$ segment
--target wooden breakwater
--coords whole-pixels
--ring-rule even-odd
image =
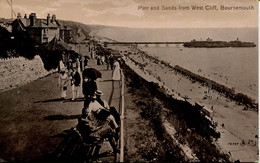
[[[196,74],[192,72],[177,65],[173,67],[173,69],[182,74],[185,75],[191,79],[199,82],[204,84],[209,87],[223,94],[225,94],[225,96],[238,102],[238,103],[242,103],[248,106],[249,107],[258,109],[258,104],[254,103],[256,102],[246,95],[242,93],[235,93],[235,90],[229,88],[212,80],[206,78]]]
[[[140,50],[138,50],[138,53],[142,53],[140,54],[147,58],[148,58],[152,61],[157,64],[162,64],[171,69],[191,79],[191,80],[199,82],[206,86],[210,87],[210,88],[215,90],[223,94],[227,97],[239,103],[237,104],[243,104],[247,106],[248,107],[258,110],[258,104],[257,102],[246,95],[242,93],[236,93],[234,89],[229,88],[226,86],[218,83],[212,80],[196,74],[188,70],[177,65],[175,66],[170,65],[170,64],[165,61],[162,61],[155,57],[151,56],[150,56],[146,53]],[[141,68],[146,65],[144,65],[134,61],[137,65],[138,64]]]

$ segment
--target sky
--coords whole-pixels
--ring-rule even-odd
[[[12,0],[14,13],[19,13],[23,16],[25,14],[36,13],[37,18],[46,18],[48,13],[55,14],[57,19],[75,21],[87,24],[89,24],[116,26],[140,28],[203,28],[208,27],[212,28],[225,27],[258,27],[258,0]],[[9,4],[11,0],[0,0],[0,17],[7,18],[11,18],[11,10]],[[221,5],[228,7],[236,6],[247,7],[251,6],[249,10],[221,10]],[[202,10],[192,10],[192,6],[196,6],[202,6]],[[171,10],[163,10],[164,6],[168,6]],[[186,7],[185,10],[178,7]],[[155,10],[150,10],[153,6]],[[213,7],[216,6],[217,10]]]

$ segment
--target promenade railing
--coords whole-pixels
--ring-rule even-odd
[[[120,107],[120,162],[124,162],[124,109],[125,111],[124,104],[124,86],[125,81],[123,72],[121,70],[121,86],[120,101],[121,101],[120,104],[121,104]]]

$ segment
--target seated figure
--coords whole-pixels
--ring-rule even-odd
[[[98,155],[100,149],[103,142],[105,138],[109,138],[108,139],[112,147],[114,152],[118,152],[117,148],[118,134],[116,131],[118,131],[118,125],[115,120],[115,118],[111,115],[109,110],[102,106],[96,99],[97,99],[95,94],[90,101],[88,108],[83,108],[82,111],[82,115],[79,117],[78,122],[77,128],[86,143],[92,143],[96,142],[98,145],[94,153],[94,155]]]

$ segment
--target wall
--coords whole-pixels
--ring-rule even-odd
[[[35,40],[40,43],[41,43],[41,29],[37,28],[27,28],[28,35],[34,40]]]
[[[28,60],[22,57],[16,58],[4,59],[0,59],[0,87],[0,92],[1,92],[21,86],[26,84],[32,81],[45,76],[56,71],[58,70],[56,70],[48,71],[44,69],[44,65],[40,57],[40,56],[37,55],[33,60]]]
[[[55,36],[59,41],[60,36],[59,31],[59,27],[58,29],[56,28],[48,28],[48,32],[46,32],[46,36],[48,37],[48,42],[50,42]]]

